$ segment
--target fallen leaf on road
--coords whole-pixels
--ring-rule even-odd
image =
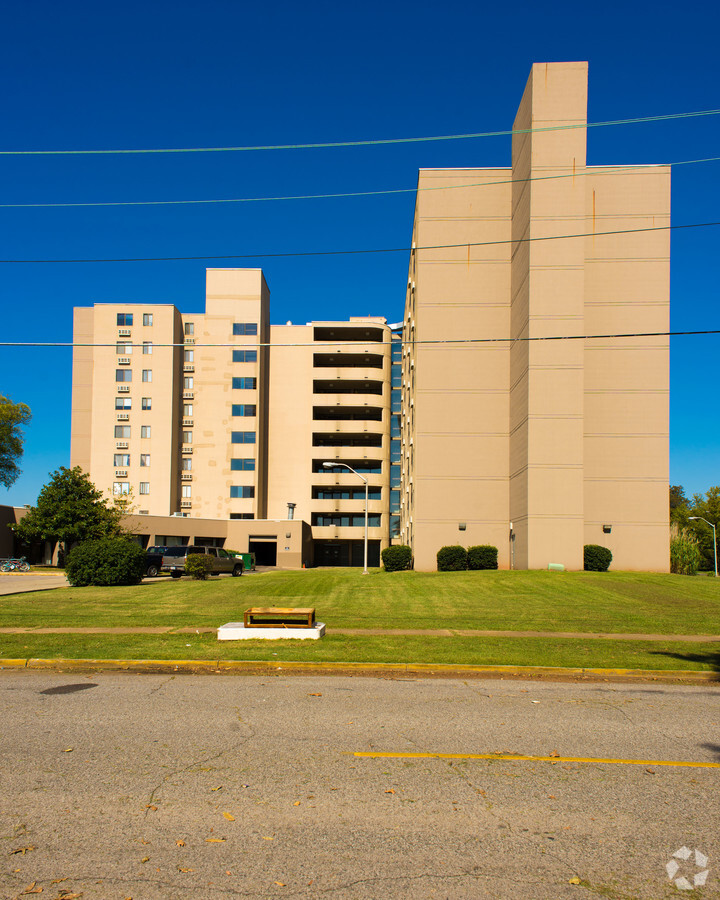
[[[149,804],[144,808],[147,809],[157,811],[158,807],[154,805]]]
[[[19,854],[24,855],[28,852],[37,848],[34,846],[25,846],[27,847],[18,848],[10,851],[10,855]]]
[[[553,750],[548,754],[551,758],[552,757],[558,758],[560,755],[558,751],[557,750]]]
[[[578,885],[582,882],[581,881],[579,877],[575,876],[568,881],[569,884]]]
[[[181,847],[186,845],[185,841],[181,839],[177,839],[179,840],[176,840],[176,845]]]
[[[64,752],[66,753],[73,752],[74,748],[68,748],[63,751]]]
[[[235,817],[233,815],[228,812],[223,812],[223,816],[226,820],[231,821],[235,821]]]
[[[270,841],[274,840],[274,837],[270,836],[263,836],[263,839],[266,840]]]
[[[281,886],[286,886],[286,884],[280,881],[274,881],[274,884]]]
[[[144,863],[148,861],[149,861],[149,857],[145,857],[141,859],[141,862]]]
[[[384,791],[387,794],[393,794],[395,793],[394,789],[388,789]]]
[[[50,883],[51,884],[59,884],[67,880],[67,877],[64,877],[66,878],[52,880]]]
[[[34,881],[22,892],[23,894],[40,893],[44,890],[41,886],[36,887],[36,881]]]
[[[321,697],[322,695],[322,693],[309,693],[308,696],[317,697]]]
[[[646,773],[651,774],[656,774],[656,772],[654,769],[650,768],[646,768],[645,771]]]
[[[226,842],[226,839],[222,838],[207,838],[209,839],[205,839],[205,842],[217,843]]]
[[[297,807],[298,806],[300,805],[300,801],[295,801],[293,805]]]
[[[83,894],[65,890],[61,890],[58,896],[55,900],[78,900]]]
[[[218,791],[222,789],[222,786],[217,786],[219,787],[212,788],[211,791]]]
[[[178,867],[178,870],[183,873],[191,873],[195,871],[194,869],[186,867]]]

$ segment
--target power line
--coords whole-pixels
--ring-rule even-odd
[[[1,150],[0,155],[9,156],[108,155],[186,153],[205,153],[319,149],[387,145],[485,138],[511,135],[619,125],[647,123],[719,115],[719,109],[654,116],[630,118],[591,123],[571,124],[538,128],[520,129],[447,135],[350,141],[320,142],[301,144],[184,148],[126,149],[41,150]]]
[[[505,184],[517,184],[586,176],[612,175],[624,172],[666,166],[672,167],[720,161],[720,157],[713,157],[667,163],[605,167],[589,167],[581,171],[556,175],[530,177],[525,179],[505,179],[499,181],[407,188],[297,195],[285,195],[261,197],[227,198],[175,200],[59,202],[21,203],[0,203],[0,208],[64,208],[87,207],[120,207],[229,204],[282,201],[331,199],[394,195],[420,192],[494,186]]]
[[[557,341],[594,340],[633,338],[720,335],[720,329],[707,329],[703,330],[682,330],[620,333],[510,337],[494,337],[450,339],[402,340],[375,342],[371,341],[301,342],[280,343],[276,342],[259,342],[250,345],[226,342],[188,345],[183,342],[171,343],[152,343],[153,349],[162,348],[194,349],[211,348],[253,349],[260,348],[314,348],[368,346],[375,344],[378,349],[399,344],[403,346],[442,345],[454,345]],[[118,340],[110,343],[71,342],[0,342],[0,347],[27,348],[116,348],[117,344],[141,348],[143,344]]]
[[[105,263],[152,262],[197,261],[313,257],[390,253],[503,245],[577,238],[609,236],[719,226],[720,221],[710,222],[656,226],[644,228],[543,236],[480,242],[464,242],[456,244],[433,245],[418,247],[370,248],[343,250],[284,252],[273,253],[267,252],[247,254],[225,254],[167,257],[98,258],[14,259],[0,259],[0,264]]]

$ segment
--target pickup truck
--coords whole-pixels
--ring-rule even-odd
[[[164,546],[152,546],[147,548],[146,553],[146,576],[153,577],[158,575],[161,569],[164,555],[168,548]]]
[[[162,572],[168,572],[174,578],[178,578],[185,574],[185,564],[187,556],[196,554],[209,556],[212,560],[213,566],[210,575],[219,575],[224,572],[228,573],[235,577],[241,576],[243,572],[243,562],[226,551],[220,548],[199,546],[182,546],[180,547],[170,547],[165,551],[162,561]]]

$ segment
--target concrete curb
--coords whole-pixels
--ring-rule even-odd
[[[584,668],[459,665],[396,663],[327,663],[236,660],[141,660],[28,658],[24,659],[0,659],[0,669],[69,672],[125,672],[143,674],[209,674],[274,676],[297,675],[486,679],[490,678],[539,679],[552,681],[625,682],[654,682],[705,685],[720,682],[720,673],[688,670],[651,670]]]

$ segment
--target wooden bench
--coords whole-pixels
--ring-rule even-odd
[[[312,628],[315,624],[315,608],[306,608],[252,607],[244,611],[244,624],[245,628],[259,627],[284,628],[288,627],[303,628]]]

